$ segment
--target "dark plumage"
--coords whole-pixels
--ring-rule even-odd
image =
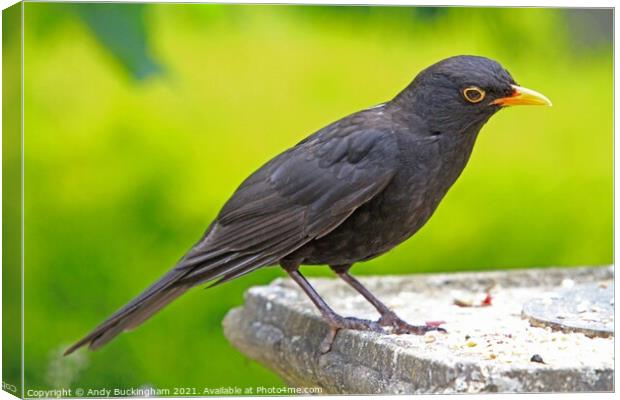
[[[510,74],[496,62],[483,57],[459,56],[446,59],[422,71],[409,86],[389,102],[348,116],[327,126],[271,160],[245,180],[226,204],[201,239],[171,271],[68,350],[67,354],[86,344],[93,349],[102,346],[121,332],[135,327],[191,287],[206,282],[222,283],[269,265],[281,264],[317,305],[332,329],[324,350],[328,350],[335,333],[341,328],[380,330],[389,326],[397,333],[423,333],[437,327],[411,326],[401,320],[347,273],[353,263],[373,258],[388,251],[411,236],[425,224],[466,165],[479,131],[489,118],[504,105],[549,103],[543,95],[517,86]],[[374,305],[382,316],[378,322],[340,317],[327,306],[298,271],[299,264],[326,264]]]

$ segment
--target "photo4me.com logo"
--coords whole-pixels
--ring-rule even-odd
[[[2,389],[9,392],[13,393],[17,393],[17,387],[14,385],[4,382],[2,382]]]

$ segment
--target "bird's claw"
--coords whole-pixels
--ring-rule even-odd
[[[343,329],[347,329],[373,332],[383,334],[393,333],[394,334],[408,334],[423,335],[428,332],[435,331],[443,333],[447,333],[447,331],[439,326],[444,322],[429,323],[419,326],[415,325],[411,325],[399,318],[394,312],[390,313],[385,313],[378,321],[374,321],[349,317],[334,317],[328,322],[330,330],[320,345],[321,354],[328,353],[331,349],[333,343],[339,330]],[[392,327],[391,332],[387,332],[383,327]]]
[[[372,332],[384,334],[387,333],[378,322],[374,321],[349,317],[341,317],[339,318],[335,318],[328,322],[330,330],[322,342],[320,348],[321,353],[324,354],[330,351],[333,343],[337,334],[340,329],[346,329]]]
[[[381,326],[390,327],[392,328],[392,333],[397,334],[406,334],[423,335],[428,332],[435,331],[443,333],[447,333],[447,331],[439,326],[442,323],[428,323],[425,325],[411,325],[401,319],[394,313],[390,312],[382,315],[378,322]]]

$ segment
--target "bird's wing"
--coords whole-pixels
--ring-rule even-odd
[[[396,146],[389,134],[367,129],[355,129],[355,124],[345,124],[348,128],[341,128],[337,122],[272,160],[252,175],[240,186],[203,237],[180,262],[177,266],[68,349],[65,354],[69,354],[85,344],[94,349],[102,346],[122,332],[136,327],[194,285],[207,281],[219,283],[233,279],[263,266],[273,264],[310,241],[330,232],[359,207],[381,191],[390,181],[395,170],[393,163]]]
[[[384,189],[394,174],[394,160],[396,144],[390,135],[375,129],[341,128],[337,123],[275,158],[248,178],[237,190],[221,211],[217,219],[202,239],[180,262],[176,269],[188,271],[181,281],[194,284],[217,279],[219,283],[238,277],[260,267],[274,263],[310,241],[325,235],[339,225],[360,206],[368,201]]]

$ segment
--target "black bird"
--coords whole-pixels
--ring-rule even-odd
[[[338,329],[352,329],[385,332],[383,327],[390,327],[393,333],[423,334],[430,330],[442,330],[435,326],[413,326],[402,320],[348,273],[354,263],[371,259],[388,251],[414,234],[426,223],[467,163],[479,131],[489,118],[504,106],[521,104],[552,105],[544,95],[517,85],[509,73],[497,61],[475,56],[456,56],[441,61],[420,72],[409,86],[388,102],[350,115],[325,127],[269,161],[245,180],[228,201],[202,237],[172,270],[67,350],[68,354],[85,345],[96,350],[122,332],[136,327],[193,286],[211,281],[213,285],[229,281],[262,267],[279,264],[313,301],[331,328],[322,350],[327,352]],[[381,315],[378,321],[341,317],[330,308],[298,271],[301,264],[325,264],[369,301]]]

